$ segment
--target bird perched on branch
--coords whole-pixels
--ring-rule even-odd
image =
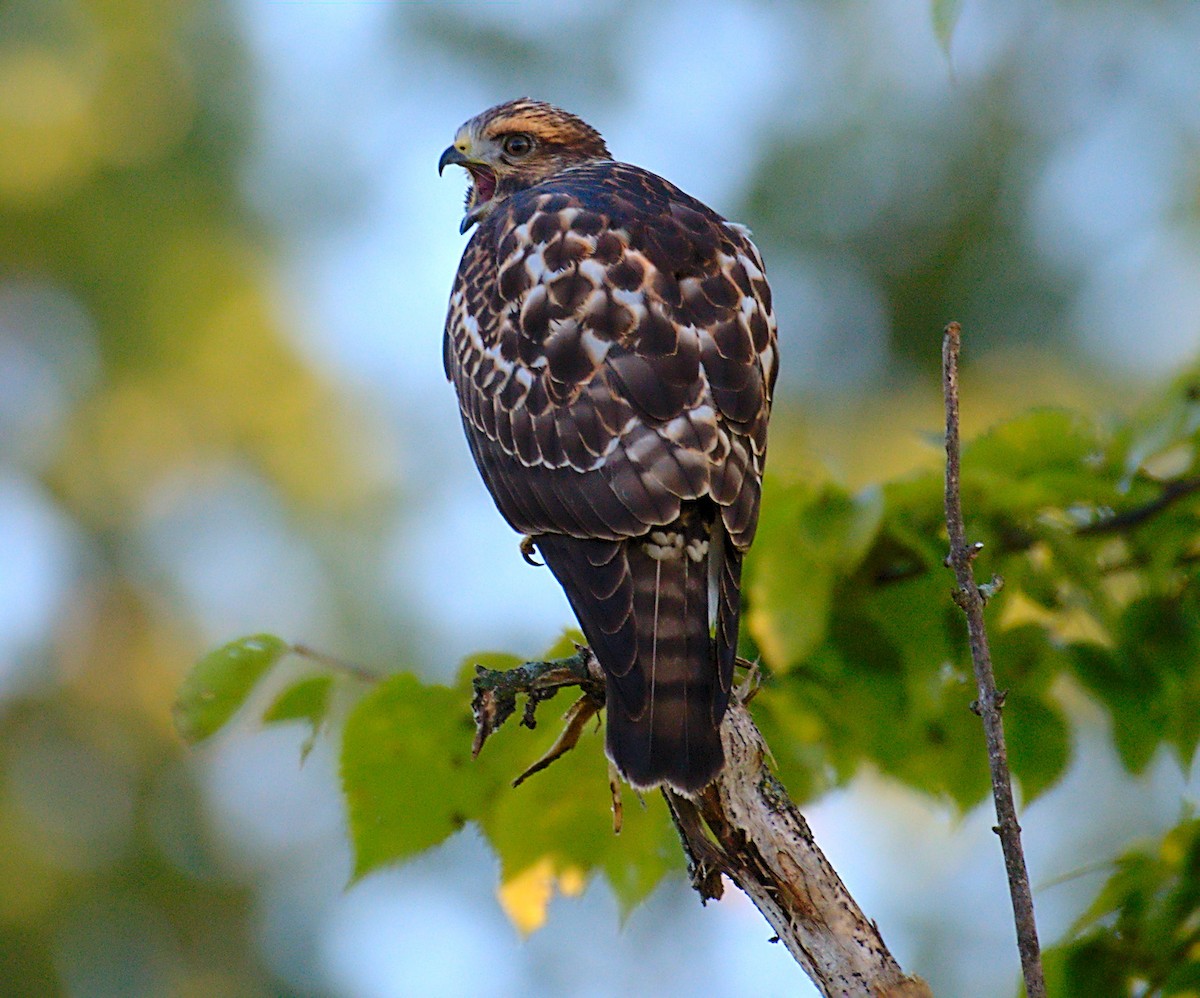
[[[763,264],[749,233],[652,172],[613,160],[600,134],[579,118],[546,103],[521,98],[490,108],[462,125],[438,164],[464,166],[471,178],[461,232],[474,228],[452,288],[444,339],[445,373],[455,386],[470,450],[501,514],[538,551],[563,588],[607,680],[607,754],[629,782],[642,789],[665,783],[690,794],[710,783],[725,762],[718,730],[728,702],[738,639],[741,561],[755,534],[777,357],[776,326]]]

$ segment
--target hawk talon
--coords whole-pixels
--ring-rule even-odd
[[[534,535],[524,535],[521,540],[519,546],[521,554],[526,563],[534,567],[544,567],[544,562],[539,561],[535,558],[536,548],[536,539]]]

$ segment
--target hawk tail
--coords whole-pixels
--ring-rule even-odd
[[[621,696],[622,683],[608,696],[607,746],[609,755],[634,786],[651,786],[664,782],[684,791],[696,791],[712,780],[725,762],[718,729],[724,707],[709,621],[709,525],[695,518],[627,542],[627,556],[632,577],[638,651],[636,671],[640,673],[645,692],[640,705]]]
[[[538,549],[563,586],[607,679],[607,754],[630,783],[642,789],[664,783],[691,793],[711,782],[725,762],[718,730],[727,705],[737,631],[737,586],[741,558],[716,522],[687,513],[673,524],[622,542],[586,541],[548,534],[538,538]],[[717,597],[716,641],[710,629],[710,588]]]

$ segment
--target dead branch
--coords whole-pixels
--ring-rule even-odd
[[[979,696],[972,708],[981,716],[985,731],[997,821],[996,832],[1000,836],[1012,903],[1027,998],[1045,998],[1046,993],[1030,885],[1016,813],[1001,714],[1005,694],[997,690],[984,623],[984,607],[988,597],[1000,587],[999,578],[983,587],[976,584],[972,565],[983,546],[966,542],[960,490],[958,365],[962,328],[954,321],[945,328],[943,347],[943,384],[946,419],[945,511],[950,549],[947,563],[953,570],[958,584],[953,597],[967,617],[969,641]]]
[[[720,731],[728,763],[714,782],[694,797],[663,791],[688,858],[691,881],[703,901],[721,896],[724,874],[750,897],[800,966],[826,996],[841,998],[933,998],[926,982],[905,975],[888,950],[875,924],[866,918],[812,838],[810,827],[766,764],[767,748],[743,702],[751,693],[749,683],[732,700]],[[603,678],[585,648],[574,657],[556,662],[534,662],[506,672],[478,669],[473,704],[477,724],[476,749],[515,711],[518,694],[544,699],[548,691],[567,685],[582,685],[585,699],[603,703]]]

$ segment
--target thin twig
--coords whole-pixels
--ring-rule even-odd
[[[1147,524],[1179,502],[1200,493],[1200,476],[1165,481],[1158,495],[1140,505],[1106,512],[1092,522],[1069,529],[1069,534],[1090,539],[1131,532]],[[908,559],[895,563],[881,565],[870,580],[877,586],[881,587],[910,580],[925,574],[931,568],[924,560]],[[1002,538],[1000,551],[1005,554],[1014,554],[1028,550],[1039,540],[1040,534],[1023,526],[1009,525],[1007,537]],[[1178,568],[1195,562],[1196,556],[1184,554],[1175,562]],[[1100,569],[1109,573],[1122,570],[1121,564]]]
[[[564,716],[565,725],[548,751],[512,781],[512,787],[516,788],[528,778],[536,773],[541,771],[577,745],[587,723],[598,712],[600,705],[588,695],[584,694],[572,705]]]
[[[1161,494],[1154,499],[1140,506],[1113,513],[1077,529],[1076,534],[1090,536],[1121,532],[1140,526],[1171,506],[1176,502],[1200,491],[1200,477],[1174,480],[1166,483]]]
[[[1016,814],[1001,715],[1004,695],[997,690],[984,623],[985,597],[975,581],[972,564],[983,545],[967,544],[961,503],[958,380],[958,360],[962,327],[953,321],[945,329],[943,345],[943,383],[946,418],[945,510],[950,546],[949,565],[953,568],[958,585],[954,600],[966,614],[970,647],[979,695],[978,708],[985,729],[997,821],[994,831],[1000,836],[1012,902],[1023,975],[1028,998],[1045,998],[1046,993],[1029,878]]]
[[[304,658],[336,671],[341,672],[368,683],[378,683],[384,676],[360,665],[322,652],[304,644],[292,644],[289,652],[299,657]]]

